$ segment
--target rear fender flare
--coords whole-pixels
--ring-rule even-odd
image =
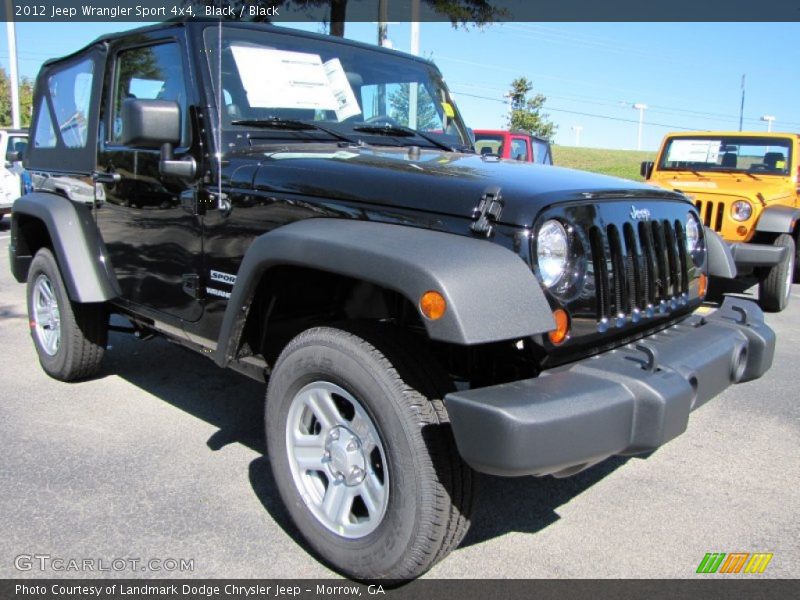
[[[23,248],[27,247],[19,224],[21,215],[25,215],[40,220],[47,230],[70,298],[78,303],[95,303],[107,301],[119,295],[119,288],[115,278],[107,268],[106,252],[89,208],[73,202],[59,195],[45,192],[35,192],[17,199],[13,207],[12,220],[11,253],[12,272],[19,282],[25,281],[32,256],[24,254]]]

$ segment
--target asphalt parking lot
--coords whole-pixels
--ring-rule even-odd
[[[261,427],[262,386],[162,340],[141,342],[123,334],[112,334],[104,368],[96,379],[68,385],[51,380],[40,370],[28,332],[23,287],[8,274],[8,218],[0,224],[0,438],[3,447],[0,474],[0,577],[88,577],[93,573],[18,570],[15,557],[35,554],[66,558],[193,559],[194,571],[139,573],[154,576],[265,578],[334,576],[305,549],[280,502],[266,459]],[[795,285],[790,309],[767,318],[779,336],[774,367],[763,379],[732,388],[694,413],[687,432],[647,458],[613,459],[570,479],[484,479],[472,528],[463,545],[429,573],[430,577],[528,578],[599,577],[691,578],[706,552],[770,552],[775,555],[763,576],[796,577],[800,556],[800,395],[797,383],[800,364],[800,285]],[[107,575],[139,576],[125,570]]]

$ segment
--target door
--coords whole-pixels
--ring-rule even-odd
[[[528,138],[515,136],[511,141],[511,146],[510,159],[526,162],[530,162],[530,155],[529,142]]]
[[[181,193],[188,189],[187,183],[175,177],[163,176],[159,170],[160,151],[127,147],[122,144],[121,104],[125,98],[169,100],[179,102],[182,118],[182,140],[175,152],[176,159],[188,153],[191,145],[188,109],[190,102],[185,74],[189,65],[181,45],[174,40],[163,40],[146,45],[119,49],[114,55],[106,76],[105,114],[101,116],[101,130],[98,155],[98,171],[112,174],[117,181],[111,182],[109,176],[96,188],[96,218],[125,302],[187,321],[200,319],[203,304],[190,292],[193,285],[196,290],[202,261],[202,220],[181,206]]]

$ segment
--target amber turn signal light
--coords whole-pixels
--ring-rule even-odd
[[[708,287],[708,279],[705,273],[701,273],[698,279],[698,295],[700,298],[704,298],[706,294]]]
[[[555,345],[558,345],[562,343],[567,339],[569,332],[569,318],[567,312],[563,309],[560,308],[553,311],[553,317],[556,324],[556,328],[548,333],[548,337],[551,343]]]
[[[443,317],[447,308],[446,302],[443,296],[437,291],[426,291],[421,297],[419,303],[420,310],[425,317],[432,320],[437,320]]]

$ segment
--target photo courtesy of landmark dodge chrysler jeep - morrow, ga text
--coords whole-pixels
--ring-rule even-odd
[[[705,226],[711,228],[728,242],[740,277],[750,279],[755,277],[759,284],[759,303],[764,310],[781,311],[788,305],[793,281],[800,281],[798,254],[800,250],[800,135],[784,133],[722,132],[709,131],[675,133],[666,135],[655,162],[642,162],[641,173],[651,184],[685,193],[694,203]]]
[[[110,314],[124,315],[143,338],[158,334],[266,384],[265,437],[276,486],[298,529],[321,560],[353,578],[401,580],[418,576],[459,545],[470,523],[475,471],[504,476],[573,474],[613,455],[651,451],[686,430],[690,412],[730,386],[760,377],[771,367],[775,338],[756,303],[729,297],[713,315],[696,315],[710,277],[736,276],[730,252],[682,194],[620,179],[478,155],[438,70],[427,60],[354,42],[255,24],[186,22],[160,25],[104,37],[72,55],[45,63],[36,82],[32,136],[25,162],[39,188],[17,201],[12,217],[10,264],[17,281],[26,281],[32,338],[42,367],[50,376],[67,382],[96,374],[106,347]],[[94,201],[61,192],[66,177],[95,188]],[[58,177],[59,187],[41,183]]]

